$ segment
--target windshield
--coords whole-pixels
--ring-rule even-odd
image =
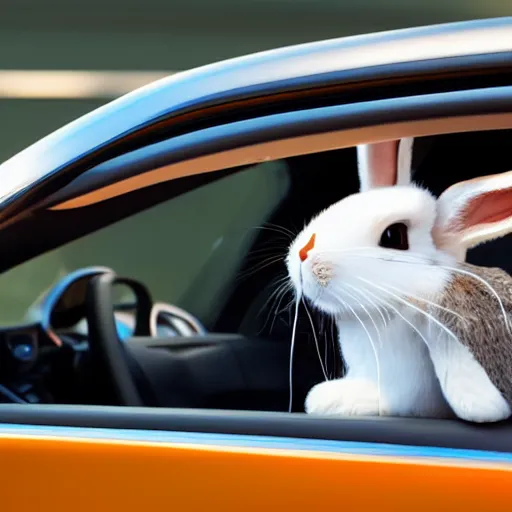
[[[82,267],[101,265],[112,268],[119,274],[140,280],[149,288],[154,300],[178,305],[193,314],[207,327],[214,321],[245,256],[258,232],[256,228],[264,224],[287,194],[289,187],[288,167],[283,160],[256,165],[188,192],[33,259],[0,275],[0,325],[17,324],[27,319],[27,313],[32,304],[66,274]]]

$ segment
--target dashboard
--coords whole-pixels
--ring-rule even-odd
[[[94,340],[90,339],[88,292],[91,279],[102,274],[113,273],[109,267],[90,267],[80,269],[65,276],[49,290],[27,311],[25,324],[0,329],[0,403],[87,403],[91,401],[89,394],[91,377],[94,378],[94,367],[91,363],[91,344]],[[148,331],[150,336],[161,339],[176,337],[202,336],[208,332],[198,320],[176,306],[152,301],[150,293],[142,283],[130,280],[142,294],[143,299],[151,302]],[[137,326],[138,307],[137,294],[131,294],[130,299],[112,304],[110,313],[114,320],[118,343],[125,343],[134,336]]]

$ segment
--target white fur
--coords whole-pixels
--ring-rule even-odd
[[[509,418],[512,413],[509,405],[497,389],[492,383],[487,374],[468,349],[439,328],[429,325],[424,328],[425,335],[429,340],[430,355],[445,397],[453,410],[459,418],[474,422],[494,422]]]
[[[338,322],[340,345],[344,360],[348,367],[347,375],[342,379],[320,383],[311,390],[306,400],[306,412],[315,414],[438,417],[446,418],[454,416],[444,398],[425,344],[410,326],[399,317],[395,317],[385,328],[382,320],[376,323],[381,333],[381,339],[376,345],[380,368],[380,386],[378,378],[375,355],[367,333],[357,321],[345,319]],[[363,320],[368,331],[376,341],[377,335],[375,327],[369,320]]]
[[[308,414],[327,415],[360,416],[375,416],[379,415],[379,400],[381,400],[378,388],[374,381],[354,378],[343,378],[345,379],[330,380],[318,384],[311,389],[306,398],[305,409]]]

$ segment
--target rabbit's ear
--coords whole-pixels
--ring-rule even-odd
[[[360,182],[360,191],[363,192],[374,188],[397,185],[406,185],[410,183],[411,179],[411,168],[412,158],[413,138],[404,138],[399,141],[395,140],[372,144],[361,145],[357,146],[358,171]]]
[[[438,200],[436,221],[433,232],[434,238],[438,247],[447,250],[460,258],[464,258],[467,250],[483,242],[498,238],[512,232],[512,171],[478,178],[458,183],[450,187],[442,193]]]

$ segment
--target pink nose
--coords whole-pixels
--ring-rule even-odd
[[[315,240],[316,236],[317,235],[313,234],[308,242],[304,247],[300,249],[299,254],[301,261],[305,261],[307,259],[309,251],[314,248]]]

